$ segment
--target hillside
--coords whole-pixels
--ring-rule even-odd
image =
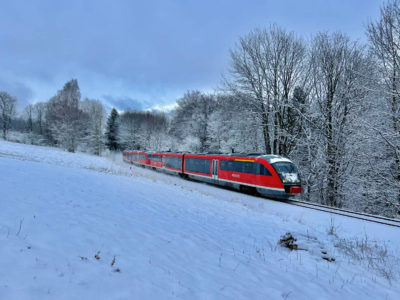
[[[400,238],[399,229],[306,209],[239,193],[124,164],[120,157],[102,158],[78,153],[72,154],[55,149],[17,144],[0,141],[0,299],[250,299],[400,299]],[[279,241],[288,231],[294,236],[299,249],[292,251],[280,245]]]

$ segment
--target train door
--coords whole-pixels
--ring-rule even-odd
[[[162,167],[165,168],[166,164],[166,156],[162,156]]]
[[[212,165],[212,178],[214,179],[218,179],[218,164],[219,160],[218,159],[214,159]]]

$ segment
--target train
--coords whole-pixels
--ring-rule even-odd
[[[277,155],[270,155],[258,153],[238,153],[226,154],[214,153],[198,154],[175,152],[160,152],[124,150],[123,155],[124,162],[150,168],[154,170],[161,170],[167,173],[176,174],[182,177],[228,187],[244,192],[252,194],[257,194],[271,198],[278,199],[287,199],[302,193],[301,179],[297,168],[295,164],[287,158]]]

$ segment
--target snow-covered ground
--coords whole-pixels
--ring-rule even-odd
[[[400,229],[328,214],[255,197],[124,164],[120,157],[102,158],[77,153],[73,154],[50,148],[0,142],[0,299],[274,299],[400,299]],[[291,251],[278,243],[287,231],[295,237],[299,250]]]

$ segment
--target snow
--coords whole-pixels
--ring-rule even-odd
[[[183,180],[178,177],[124,164],[119,157],[103,158],[77,153],[73,154],[50,148],[0,142],[0,295],[0,299],[220,299],[400,299],[400,236],[398,228],[348,218],[246,195],[205,184]],[[299,249],[291,251],[279,244],[279,239],[288,232],[292,234]]]
[[[287,158],[277,155],[268,155],[264,156],[270,164],[276,163],[279,162],[287,162],[291,163],[292,161]]]
[[[287,183],[288,182],[296,182],[300,179],[299,178],[297,173],[281,173],[281,175]]]

